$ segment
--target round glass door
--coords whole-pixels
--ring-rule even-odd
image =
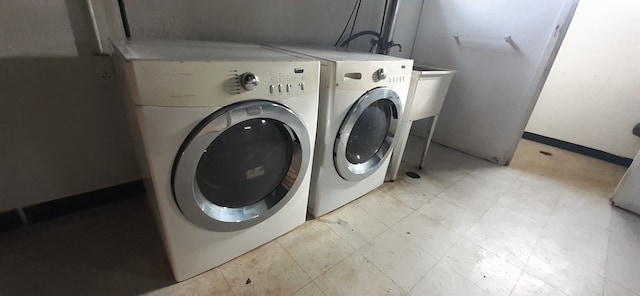
[[[367,92],[356,101],[347,114],[339,130],[334,147],[334,161],[336,169],[342,178],[351,181],[358,181],[363,179],[375,172],[389,155],[393,141],[401,107],[399,97],[394,91],[388,88],[381,87],[373,89]]]
[[[266,101],[247,101],[226,107],[212,114],[205,119],[192,131],[183,144],[176,158],[172,178],[174,195],[180,209],[187,218],[195,224],[208,229],[218,231],[233,231],[252,226],[266,219],[275,213],[291,199],[309,165],[310,159],[310,140],[303,123],[293,111],[282,105]]]

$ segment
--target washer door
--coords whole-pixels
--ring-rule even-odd
[[[246,101],[228,106],[215,112],[203,120],[189,135],[180,148],[173,166],[172,183],[175,199],[182,213],[194,224],[210,230],[223,232],[240,230],[257,224],[274,214],[290,200],[297,190],[310,163],[310,139],[303,122],[292,110],[280,104],[267,101]]]
[[[334,146],[334,162],[338,173],[343,179],[351,181],[359,181],[374,173],[381,165],[389,154],[393,141],[401,107],[400,99],[396,92],[388,88],[380,87],[371,90],[362,95],[350,109],[340,127]]]

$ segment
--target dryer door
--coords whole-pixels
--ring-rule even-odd
[[[182,145],[175,160],[172,175],[173,192],[177,203],[182,212],[191,222],[206,229],[223,232],[240,230],[254,225],[266,219],[278,211],[293,197],[309,167],[311,157],[309,136],[302,120],[291,110],[284,105],[267,101],[247,101],[223,107],[206,118],[191,132]]]
[[[334,163],[340,176],[346,180],[353,181],[359,181],[374,173],[381,165],[390,153],[401,108],[401,104],[398,94],[389,88],[381,87],[372,89],[361,96],[348,112],[338,132],[334,147]]]

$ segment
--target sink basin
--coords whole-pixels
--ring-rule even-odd
[[[447,90],[452,79],[456,71],[452,70],[428,66],[414,65],[412,73],[410,88],[403,116],[405,120],[413,121],[434,116],[440,113]]]

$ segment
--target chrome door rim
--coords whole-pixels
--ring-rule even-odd
[[[399,110],[401,110],[401,103],[399,97],[396,92],[386,87],[379,87],[368,91],[359,98],[352,106],[346,115],[337,134],[334,145],[334,163],[337,171],[342,178],[349,181],[359,181],[373,174],[390,154],[399,115]],[[389,100],[394,108],[387,134],[381,146],[373,157],[364,163],[356,164],[349,162],[346,155],[348,140],[355,124],[362,114],[370,105],[379,100]]]
[[[310,139],[306,128],[299,116],[286,106],[273,102],[261,100],[239,102],[225,107],[206,117],[189,135],[180,148],[175,160],[172,175],[172,187],[175,199],[179,208],[189,221],[206,229],[223,232],[240,230],[258,224],[273,215],[292,199],[300,185],[304,176],[309,168],[310,160]],[[293,151],[289,171],[281,183],[289,191],[276,204],[270,207],[266,204],[264,199],[247,206],[235,208],[226,207],[215,204],[207,199],[200,190],[196,181],[196,170],[201,157],[207,147],[229,128],[244,121],[257,118],[270,119],[281,122],[291,135]]]

